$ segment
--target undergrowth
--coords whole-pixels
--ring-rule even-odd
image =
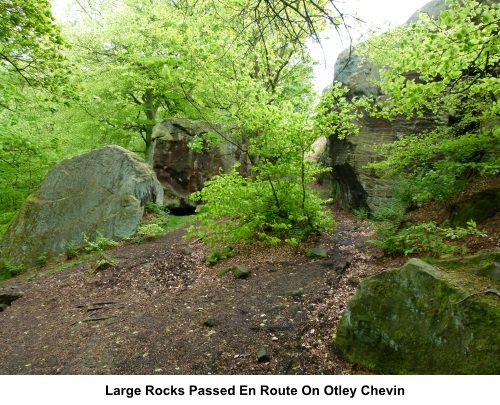
[[[160,205],[153,203],[147,203],[145,209],[145,214],[149,219],[141,224],[138,229],[135,237],[133,238],[135,242],[140,243],[160,237],[168,232],[194,220],[192,216],[177,216],[171,215],[168,211],[168,209]]]
[[[24,266],[22,265],[15,265],[5,260],[1,260],[3,261],[0,261],[0,281],[3,281],[13,277],[19,274],[25,270]]]
[[[485,237],[486,235],[478,230],[475,222],[471,220],[467,224],[467,228],[442,226],[438,226],[434,221],[408,225],[402,228],[386,222],[378,225],[377,234],[378,238],[370,242],[382,248],[387,252],[393,254],[402,254],[406,255],[414,253],[424,253],[437,256],[468,252],[466,246],[458,246],[449,242],[455,241],[469,235],[473,235]]]
[[[473,235],[483,237],[488,236],[477,229],[477,225],[473,220],[467,221],[467,227],[451,227],[447,221],[440,225],[434,221],[416,223],[405,222],[406,213],[430,201],[421,198],[422,185],[417,182],[413,182],[403,177],[398,177],[392,190],[392,199],[389,205],[377,208],[371,215],[377,229],[376,238],[369,242],[380,247],[390,254],[401,255],[408,255],[414,253],[422,253],[437,257],[459,253],[467,253],[468,249],[465,245],[459,246],[456,241],[466,236]],[[437,199],[445,202],[451,201],[456,197],[457,191],[453,190]]]
[[[12,219],[15,215],[17,211],[11,211],[7,212],[4,212],[0,213],[0,238],[1,238],[7,229],[8,226]]]

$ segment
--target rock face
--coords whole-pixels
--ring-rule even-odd
[[[22,293],[1,293],[0,291],[0,312],[2,312],[8,308],[12,303],[13,302],[22,297]]]
[[[363,281],[360,285],[354,297],[350,300],[339,324],[335,342],[349,360],[373,369],[393,374],[500,374],[500,299],[499,283],[490,278],[478,277],[468,271],[442,271],[418,259],[412,259],[400,269],[386,271]]]
[[[432,128],[437,117],[431,116],[407,120],[403,117],[398,117],[392,120],[371,117],[364,113],[362,118],[357,121],[359,128],[359,134],[341,140],[333,136],[329,137],[325,163],[333,168],[332,179],[338,200],[343,208],[372,210],[390,203],[393,181],[388,179],[380,178],[375,172],[364,167],[380,158],[380,154],[374,147],[378,145],[391,143],[403,136]],[[335,80],[344,84],[349,90],[348,97],[382,97],[380,88],[372,83],[371,79],[378,78],[378,69],[369,63],[345,50],[339,56],[335,65]]]
[[[363,209],[372,211],[378,207],[389,204],[391,198],[392,180],[384,179],[377,176],[373,170],[364,169],[364,166],[379,159],[380,153],[375,150],[374,146],[393,142],[403,136],[431,128],[434,124],[436,117],[431,116],[413,119],[409,121],[402,117],[391,120],[370,117],[366,114],[358,121],[359,129],[359,135],[340,140],[333,136],[329,137],[326,155],[323,158],[325,164],[333,168],[330,180],[342,207],[346,209]],[[346,49],[338,56],[334,69],[335,73],[334,80],[341,83],[349,89],[348,97],[383,97],[380,88],[372,82],[379,79],[379,69],[368,62],[363,60],[351,50]],[[423,7],[410,18],[409,22],[418,18],[418,12],[424,12],[436,17],[444,7],[444,0],[435,0]]]
[[[81,244],[85,235],[90,239],[94,238],[98,232],[107,238],[117,240],[133,235],[137,229],[142,217],[145,203],[149,201],[163,204],[163,190],[154,173],[148,165],[134,154],[118,146],[107,146],[63,161],[53,167],[36,191],[30,195],[8,228],[1,242],[4,247],[0,252],[2,257],[13,263],[33,264],[39,255],[55,255],[63,253],[68,243]]]
[[[250,165],[245,155],[235,145],[225,141],[209,145],[206,140],[211,134],[221,133],[222,128],[217,125],[201,121],[193,121],[185,119],[170,119],[159,122],[153,129],[153,138],[155,142],[153,157],[153,167],[165,193],[165,205],[174,213],[194,211],[195,205],[188,199],[193,192],[201,190],[204,182],[221,171],[226,173],[231,171],[232,167],[237,163],[241,164],[239,171],[243,174],[248,173]],[[187,146],[196,139],[203,145],[203,149],[200,153],[194,151]]]
[[[451,271],[459,269],[468,271],[479,276],[489,278],[498,282],[500,282],[500,252],[494,252],[482,251],[465,259],[461,257],[441,260],[437,263],[438,266]]]
[[[439,15],[446,7],[445,0],[433,0],[426,4],[415,12],[415,13],[411,15],[407,22],[408,23],[414,22],[418,20],[420,13],[424,13],[428,14],[431,18],[438,19]]]

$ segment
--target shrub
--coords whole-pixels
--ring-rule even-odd
[[[150,223],[141,225],[138,229],[137,234],[137,235],[141,240],[143,239],[147,239],[145,240],[156,238],[163,235],[165,233],[165,229],[158,224],[153,222]]]
[[[354,209],[353,212],[357,219],[360,220],[366,220],[370,218],[370,210],[363,208],[359,208],[361,209]]]
[[[406,255],[417,252],[427,253],[436,256],[444,255],[458,252],[461,250],[464,254],[467,248],[457,246],[446,242],[445,239],[456,240],[468,235],[475,235],[485,237],[486,235],[478,230],[474,221],[469,221],[466,228],[460,228],[440,227],[434,221],[410,225],[402,229],[397,229],[396,225],[385,223],[378,228],[378,235],[379,239],[369,241],[382,248],[389,253]]]
[[[89,253],[96,252],[100,252],[106,249],[117,245],[118,243],[105,237],[99,232],[97,232],[95,240],[91,241],[85,234],[84,237],[84,247],[85,252]]]
[[[335,224],[331,213],[323,207],[327,202],[311,185],[320,175],[328,170],[315,161],[306,158],[319,136],[334,135],[340,138],[356,133],[356,127],[353,121],[357,108],[354,103],[348,103],[345,97],[346,90],[335,84],[325,91],[314,113],[308,100],[297,100],[293,103],[282,100],[275,100],[271,103],[261,103],[248,110],[242,109],[238,115],[238,130],[234,131],[235,135],[245,139],[242,150],[251,161],[252,171],[248,178],[241,176],[234,166],[232,172],[213,177],[204,184],[204,188],[192,196],[195,201],[206,204],[204,212],[199,215],[199,225],[190,227],[188,235],[203,238],[213,249],[237,243],[259,242],[274,245],[283,241],[295,245],[307,235],[323,230],[332,230]]]
[[[246,243],[257,241],[273,245],[288,240],[295,244],[306,235],[321,229],[332,229],[335,224],[330,214],[323,206],[324,202],[316,191],[304,184],[281,180],[270,181],[259,177],[253,180],[244,178],[234,169],[231,173],[214,177],[206,183],[202,191],[193,196],[206,204],[205,209],[198,217],[200,223],[197,227],[193,226],[188,230],[190,236],[197,236],[205,239],[212,248],[229,245],[241,242]]]
[[[71,260],[77,257],[79,253],[79,249],[77,245],[71,242],[65,244],[65,253],[67,260]]]
[[[145,204],[144,212],[145,210],[145,213],[150,213],[158,215],[164,212],[164,207],[156,203],[149,201]]]
[[[232,246],[227,246],[221,249],[216,249],[211,252],[210,253],[207,257],[206,259],[206,263],[210,265],[213,265],[222,260],[235,256],[238,252],[234,250]]]
[[[136,242],[141,242],[144,240],[150,240],[164,235],[168,230],[173,228],[177,225],[179,221],[175,221],[168,211],[165,207],[154,203],[147,203],[145,209],[146,213],[152,214],[152,218],[147,222],[140,225],[136,234]]]
[[[48,259],[47,255],[43,254],[39,256],[38,256],[36,260],[36,265],[41,267],[47,264],[48,260]]]
[[[25,267],[21,264],[17,264],[17,265],[5,260],[1,260],[3,261],[0,261],[0,281],[8,279],[13,277],[19,274],[24,271]]]

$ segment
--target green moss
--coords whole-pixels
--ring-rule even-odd
[[[473,279],[481,279],[473,275],[459,272],[450,273],[441,271],[417,259],[413,259],[400,269],[387,271],[363,281],[356,294],[348,304],[337,330],[336,343],[349,360],[386,373],[403,374],[500,374],[500,336],[497,329],[500,324],[500,300],[493,294],[475,294],[487,288],[487,284]]]
[[[472,219],[478,224],[482,223],[485,220],[495,215],[500,209],[500,189],[494,189],[492,190],[486,190],[474,195],[467,203],[461,206],[457,211],[453,213],[452,220],[452,224],[455,226],[465,227],[467,222]]]
[[[30,281],[35,278],[40,277],[70,268],[74,267],[82,263],[91,260],[87,256],[86,258],[82,258],[75,260],[69,261],[64,263],[56,264],[45,268],[41,270],[34,271],[30,271],[24,278],[25,281]]]
[[[14,212],[4,212],[0,213],[0,238],[3,235],[12,219],[13,219],[16,213],[16,211],[12,211]]]
[[[482,277],[473,279],[475,283],[483,282],[483,284],[487,283],[499,285],[500,279],[500,252],[486,252],[480,252],[472,256],[435,261],[435,265],[447,271],[451,274],[456,274],[458,277],[467,278],[468,273]],[[481,278],[483,277],[488,277],[486,281]]]
[[[306,257],[311,258],[319,258],[321,259],[328,258],[328,249],[320,247],[315,247],[317,248],[310,248],[306,249]]]

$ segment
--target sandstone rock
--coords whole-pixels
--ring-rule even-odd
[[[436,116],[429,116],[407,120],[403,117],[398,117],[392,120],[372,117],[365,113],[362,118],[357,120],[359,131],[358,136],[349,136],[342,140],[332,136],[328,138],[327,153],[322,157],[325,164],[333,168],[329,181],[333,182],[335,192],[341,206],[346,209],[361,209],[371,211],[377,208],[389,204],[392,195],[393,180],[379,177],[374,171],[364,167],[380,158],[380,154],[374,147],[378,145],[391,143],[403,136],[431,128],[435,125]],[[378,79],[379,70],[368,62],[364,61],[348,50],[344,50],[339,56],[335,65],[335,80],[344,84],[349,90],[348,97],[382,97],[381,89],[371,81]]]
[[[446,0],[432,0],[413,13],[407,21],[407,23],[411,23],[417,21],[421,12],[429,15],[432,19],[437,19],[442,11],[446,9]],[[495,4],[499,2],[498,0],[483,0],[482,3],[485,4]]]
[[[500,252],[481,251],[481,252],[471,256],[447,259],[440,260],[435,264],[438,266],[448,270],[455,270],[460,269],[469,271],[481,277],[487,277],[500,282]]]
[[[353,259],[353,255],[351,254],[347,254],[343,259],[338,262],[335,268],[335,272],[338,274],[343,274],[349,268],[352,263]]]
[[[33,264],[40,255],[57,255],[63,253],[67,244],[80,244],[85,234],[90,241],[99,233],[106,238],[117,240],[133,235],[136,231],[142,217],[145,203],[151,201],[163,204],[163,190],[154,173],[144,161],[131,152],[117,146],[107,146],[66,160],[53,167],[39,187],[31,194],[9,226],[0,244],[7,247],[0,251],[1,257],[15,263]]]
[[[418,259],[412,259],[400,269],[389,270],[364,280],[360,285],[355,295],[348,303],[338,327],[336,338],[336,344],[349,360],[373,369],[392,374],[498,374],[500,370],[500,335],[497,330],[500,323],[500,299],[494,292],[499,290],[491,288],[492,280],[478,277],[467,271],[442,271]]]
[[[409,23],[417,21],[421,12],[427,14],[432,18],[437,19],[439,15],[446,7],[445,0],[433,0],[426,4],[416,11],[410,17],[406,22]]]
[[[249,172],[250,166],[247,156],[243,153],[233,144],[223,140],[219,143],[208,145],[204,140],[208,134],[224,133],[221,126],[202,121],[193,121],[185,119],[169,119],[160,122],[153,128],[153,137],[155,144],[153,156],[153,166],[158,178],[164,189],[165,195],[165,204],[173,213],[194,212],[195,204],[189,199],[191,194],[202,189],[204,182],[220,172],[229,173],[236,163],[240,163],[239,173],[245,174]],[[197,138],[201,139],[205,147],[201,153],[193,151],[188,145]],[[226,132],[225,136],[230,137]]]
[[[289,295],[294,299],[299,300],[297,299],[301,299],[304,294],[302,289],[299,288],[299,289],[292,290],[288,295]]]
[[[351,209],[372,211],[381,206],[385,206],[391,201],[393,180],[381,178],[372,170],[363,167],[379,159],[381,154],[374,149],[376,145],[391,143],[403,136],[432,128],[435,124],[436,117],[430,116],[408,120],[402,117],[391,120],[370,117],[365,113],[357,122],[360,128],[359,135],[340,140],[333,136],[328,138],[327,153],[321,158],[325,164],[333,168],[332,174],[326,177],[326,181],[331,183],[341,206],[346,209]],[[334,80],[343,84],[349,89],[348,97],[372,97],[377,98],[384,97],[380,89],[373,81],[379,79],[379,68],[357,56],[353,49],[346,49],[338,57],[334,67],[335,75]],[[426,13],[433,17],[437,17],[444,7],[444,0],[436,0],[429,3],[417,11],[407,22],[411,22],[417,19],[420,12]]]
[[[238,279],[242,278],[246,278],[251,274],[251,270],[245,266],[236,264],[229,269],[232,273],[234,278]]]
[[[21,293],[0,293],[0,305],[10,306],[12,303],[13,302],[22,297],[24,295]]]
[[[267,348],[263,346],[258,351],[257,356],[257,360],[259,363],[263,363],[268,362],[271,360],[271,357],[267,350]]]

